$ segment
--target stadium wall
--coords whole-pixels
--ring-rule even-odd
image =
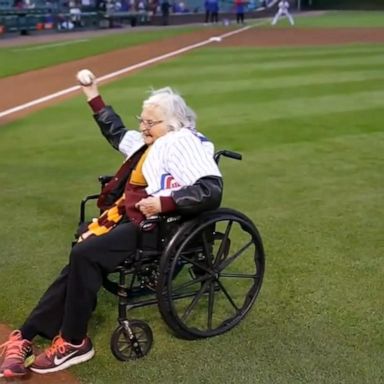
[[[323,9],[346,10],[384,10],[384,0],[301,0],[302,9]]]

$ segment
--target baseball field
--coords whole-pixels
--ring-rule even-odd
[[[267,20],[252,20],[241,30],[235,26],[214,28],[200,26],[159,29],[145,29],[102,36],[82,36],[58,42],[44,41],[21,45],[0,45],[0,83],[3,95],[0,101],[0,245],[0,323],[10,328],[18,327],[53,279],[67,262],[70,246],[78,220],[80,200],[87,194],[98,192],[97,176],[113,172],[123,160],[102,138],[79,89],[30,105],[26,104],[76,85],[75,72],[87,66],[101,77],[127,67],[127,72],[112,77],[99,85],[103,96],[121,115],[127,126],[136,127],[135,119],[148,90],[169,85],[180,91],[197,113],[199,129],[215,143],[217,149],[227,149],[243,153],[242,162],[223,159],[221,164],[225,185],[224,206],[242,211],[253,220],[261,232],[266,252],[266,270],[263,286],[255,305],[245,319],[229,333],[207,340],[188,341],[175,338],[167,328],[155,306],[132,311],[131,317],[147,321],[154,333],[154,349],[143,359],[125,363],[118,362],[109,351],[109,339],[117,323],[117,300],[103,289],[88,330],[97,350],[93,360],[70,369],[71,380],[91,384],[170,384],[232,383],[261,384],[313,383],[378,384],[384,381],[384,208],[384,70],[384,12],[334,12],[295,16],[296,26],[291,28],[285,20],[272,29]],[[201,42],[205,43],[169,57],[133,68],[137,64]],[[22,382],[44,383],[44,379],[31,376]],[[211,36],[222,36],[221,42],[208,42]],[[46,346],[44,340],[38,339],[38,346]],[[62,382],[51,375],[51,382]]]

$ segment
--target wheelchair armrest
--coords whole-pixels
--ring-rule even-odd
[[[95,194],[87,196],[86,197],[82,199],[80,206],[80,212],[79,225],[83,224],[85,221],[85,208],[88,201],[98,199],[100,195],[101,194]],[[100,182],[102,189],[113,177],[114,176],[107,175],[103,175],[98,177],[98,181]]]
[[[217,164],[218,164],[221,156],[227,157],[230,158],[237,160],[242,160],[242,155],[239,153],[227,150],[220,150],[222,151],[217,151],[214,155],[214,159]]]
[[[159,216],[154,216],[154,217],[143,220],[139,225],[140,232],[141,231],[146,231],[152,228],[152,225],[155,224],[159,223],[161,221],[161,217]]]
[[[158,215],[144,220],[140,223],[139,227],[141,231],[146,231],[152,228],[154,224],[163,223],[167,224],[170,223],[180,220],[181,216],[179,215],[168,215],[162,214],[164,215]]]
[[[109,182],[111,179],[112,181],[113,176],[109,175],[103,175],[98,177],[98,180],[101,184],[103,186]]]
[[[98,199],[99,195],[100,194],[92,194],[94,195],[89,195],[83,198],[80,204],[80,214],[79,225],[80,225],[85,222],[85,207],[88,201]]]

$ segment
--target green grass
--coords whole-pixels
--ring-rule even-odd
[[[316,13],[312,14],[305,12],[296,12],[295,7],[291,9],[295,22],[296,27],[323,28],[349,28],[384,27],[384,11],[319,11]],[[291,26],[287,18],[281,18],[274,27],[275,28]],[[263,25],[270,25],[270,18],[268,19],[254,20],[248,19],[247,22]]]
[[[298,26],[321,27],[351,27],[355,28],[366,27],[384,27],[384,11],[328,11],[319,17],[295,17]],[[279,21],[278,25],[280,25]]]
[[[198,114],[198,125],[218,147],[242,152],[243,162],[222,159],[221,167],[225,180],[224,205],[240,210],[252,218],[261,231],[267,255],[265,280],[257,303],[243,322],[229,333],[216,338],[191,342],[175,338],[168,330],[155,307],[134,310],[131,317],[148,321],[156,338],[151,353],[143,360],[120,364],[109,352],[109,337],[116,324],[117,310],[116,299],[103,291],[89,329],[98,355],[90,362],[70,369],[84,383],[96,384],[113,383],[239,383],[311,383],[380,384],[384,376],[383,268],[384,192],[383,165],[384,138],[382,101],[384,96],[384,45],[351,45],[343,47],[265,49],[205,48],[103,87],[101,92],[129,125],[133,125],[147,88],[170,85],[181,91]],[[103,141],[83,99],[76,98],[0,128],[2,216],[0,220],[0,285],[4,293],[0,298],[1,321],[17,327],[66,261],[77,219],[79,201],[84,195],[98,191],[96,177],[117,168],[122,158]]]
[[[194,26],[188,27],[183,26],[178,28],[151,30],[152,31],[144,30],[126,31],[118,34],[84,38],[81,37],[74,39],[68,36],[68,40],[60,42],[54,42],[21,46],[0,48],[0,78],[24,72],[29,70],[38,69],[91,56],[129,47],[153,41],[161,41],[170,37],[195,31],[198,27]]]

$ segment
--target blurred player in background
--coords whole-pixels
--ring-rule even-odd
[[[288,10],[290,6],[289,1],[285,0],[281,0],[278,4],[278,10],[273,19],[271,24],[274,25],[277,23],[278,19],[284,16],[285,16],[288,18],[291,25],[295,25],[294,20],[292,16],[289,12]]]

